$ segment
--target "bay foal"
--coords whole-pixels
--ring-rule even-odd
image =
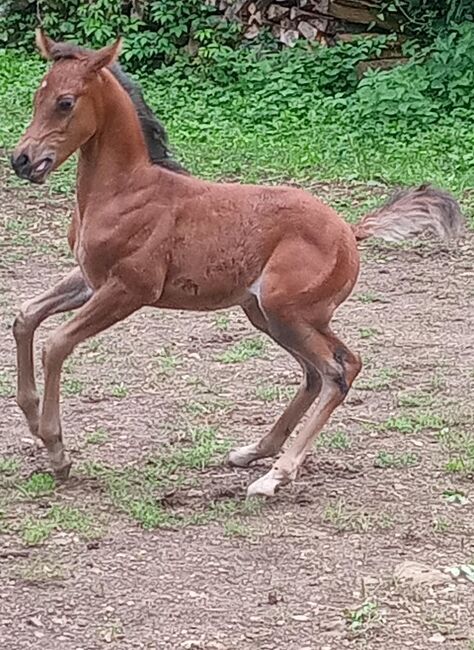
[[[273,428],[259,442],[231,451],[229,461],[242,467],[257,459],[277,455],[305,412],[320,397],[308,419],[290,447],[276,461],[269,472],[249,486],[248,494],[272,495],[279,486],[294,479],[307,451],[330,415],[343,400],[361,367],[359,355],[349,349],[329,328],[335,308],[348,297],[358,277],[359,258],[356,240],[375,235],[398,239],[429,229],[445,237],[458,234],[462,218],[455,200],[446,193],[424,187],[401,194],[384,207],[364,218],[354,230],[317,198],[295,188],[210,183],[151,164],[139,118],[133,102],[109,69],[119,55],[120,41],[98,51],[63,49],[40,31],[36,34],[39,50],[54,63],[36,92],[34,117],[11,159],[17,174],[34,182],[42,182],[78,149],[77,203],[69,240],[86,286],[80,295],[71,286],[70,303],[80,311],[50,335],[43,350],[45,385],[41,414],[33,391],[30,396],[20,374],[26,368],[32,368],[32,347],[22,348],[22,313],[15,324],[19,353],[19,384],[24,390],[22,406],[32,432],[43,441],[56,474],[66,479],[72,464],[63,446],[59,405],[61,369],[65,359],[78,344],[120,321],[144,306],[205,311],[240,305],[252,323],[290,353],[302,366],[303,380],[299,390]]]

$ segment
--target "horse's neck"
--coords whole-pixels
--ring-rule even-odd
[[[82,213],[89,198],[100,195],[103,200],[107,200],[107,194],[115,195],[138,169],[149,164],[147,149],[136,112],[131,100],[110,72],[104,70],[97,82],[97,102],[96,111],[98,127],[94,136],[80,148],[77,172],[77,198],[79,210]]]

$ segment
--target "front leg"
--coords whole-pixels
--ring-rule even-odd
[[[38,433],[46,448],[53,468],[59,479],[67,479],[70,470],[71,462],[64,449],[62,438],[59,401],[61,373],[64,361],[78,344],[106,329],[125,318],[145,304],[119,280],[112,278],[102,286],[72,319],[58,327],[47,340],[43,352],[43,363],[45,382],[43,406],[40,420]]]
[[[34,367],[34,334],[39,325],[46,319],[55,314],[76,309],[84,305],[94,292],[87,285],[79,268],[76,268],[51,289],[28,301],[22,305],[13,325],[13,332],[16,343],[17,365],[17,402],[25,416],[32,436],[38,436],[39,414],[39,400],[36,387]]]

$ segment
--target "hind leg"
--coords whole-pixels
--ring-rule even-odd
[[[243,467],[258,459],[273,456],[277,454],[288,437],[319,394],[321,387],[321,381],[319,373],[299,355],[289,349],[275,336],[271,334],[268,323],[265,316],[259,307],[256,299],[252,298],[243,308],[248,318],[256,328],[270,336],[296,359],[301,366],[304,374],[302,382],[297,392],[283,413],[274,425],[269,433],[262,437],[258,442],[230,451],[228,459],[232,465]]]
[[[266,475],[249,486],[248,494],[272,495],[279,486],[294,479],[307,451],[335,408],[343,401],[351,385],[361,368],[360,357],[348,349],[330,330],[329,324],[335,310],[349,295],[357,279],[359,264],[357,249],[352,234],[342,226],[337,235],[332,238],[323,238],[324,245],[319,245],[318,239],[309,232],[296,239],[282,241],[269,260],[257,285],[259,305],[267,323],[270,335],[302,361],[306,367],[319,374],[322,386],[317,404],[289,449],[283,453]]]
[[[308,326],[301,328],[299,350],[306,360],[318,370],[321,376],[322,384],[319,400],[313,412],[293,443],[275,463],[269,472],[248,487],[248,496],[261,495],[271,497],[280,486],[290,482],[295,478],[307,452],[311,447],[314,439],[326,423],[334,409],[343,401],[349,389],[361,368],[361,363],[359,355],[353,353],[336,337],[327,329],[310,331]]]

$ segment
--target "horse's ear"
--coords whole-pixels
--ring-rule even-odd
[[[118,37],[114,43],[95,52],[89,57],[89,62],[88,66],[91,71],[97,71],[104,67],[112,65],[119,57],[122,47],[122,37]]]
[[[51,59],[52,55],[51,53],[55,43],[52,39],[48,37],[42,28],[37,28],[35,34],[35,38],[37,47],[41,54],[45,59]]]

